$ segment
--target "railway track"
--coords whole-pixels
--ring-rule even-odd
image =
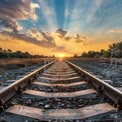
[[[53,122],[88,122],[101,122],[99,121],[109,122],[107,121],[114,122],[114,121],[121,122],[122,120],[122,92],[118,90],[78,67],[70,62],[65,60],[64,61],[60,60],[56,60],[42,67],[26,76],[7,87],[6,87],[0,91],[0,121],[3,122],[42,122],[46,121]]]

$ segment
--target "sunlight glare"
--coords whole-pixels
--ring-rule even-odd
[[[65,54],[61,53],[56,55],[58,56],[56,57],[63,58],[65,57]]]
[[[57,56],[58,60],[62,62],[64,60],[65,54],[61,53],[57,54]]]

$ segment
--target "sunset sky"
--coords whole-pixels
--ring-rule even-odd
[[[10,49],[14,51],[20,50],[24,52],[25,50],[32,54],[47,55],[58,55],[62,54],[66,56],[70,56],[76,54],[80,54],[85,51],[94,50],[96,51],[102,49],[108,49],[108,45],[113,43],[122,41],[122,0],[0,0],[0,47],[4,49]]]

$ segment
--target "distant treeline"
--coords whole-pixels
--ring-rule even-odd
[[[76,53],[74,56],[75,57],[85,57],[94,58],[92,57],[97,58],[101,58],[99,57],[107,58],[111,58],[109,57],[114,58],[122,58],[122,42],[117,42],[119,43],[114,43],[111,45],[109,45],[109,49],[106,51],[103,49],[102,49],[99,51],[92,51],[84,52],[80,55],[82,56],[78,56]]]
[[[15,51],[17,52],[12,52],[12,50],[8,49],[9,50],[5,50],[1,48],[0,49],[0,58],[46,58],[49,56],[39,55],[31,55],[31,54],[27,52]]]

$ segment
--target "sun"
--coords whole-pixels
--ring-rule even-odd
[[[66,57],[65,56],[65,54],[61,53],[57,54],[57,57],[62,58]]]

